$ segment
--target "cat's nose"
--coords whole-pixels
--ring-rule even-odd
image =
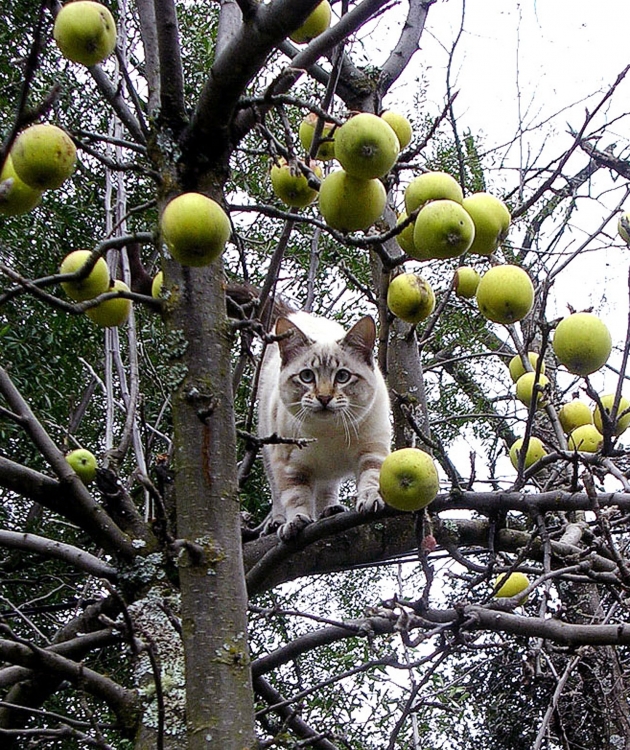
[[[318,394],[317,397],[318,401],[322,404],[325,409],[332,400],[332,395],[328,394]]]

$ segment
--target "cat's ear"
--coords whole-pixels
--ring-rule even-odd
[[[373,366],[373,352],[376,336],[376,327],[373,318],[369,316],[365,316],[358,321],[348,332],[340,344],[345,348],[350,348],[362,358],[369,366]]]
[[[279,317],[276,323],[276,335],[281,337],[278,342],[282,365],[286,365],[291,361],[302,351],[310,346],[312,342],[301,330],[288,319],[284,317]]]

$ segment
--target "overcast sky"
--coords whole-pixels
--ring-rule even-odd
[[[517,167],[520,158],[527,160],[546,143],[547,155],[558,156],[573,142],[567,127],[580,128],[586,109],[592,110],[630,60],[630,4],[619,0],[599,0],[596,4],[582,0],[466,0],[464,29],[458,42],[451,72],[452,89],[459,91],[454,110],[461,127],[481,136],[487,148],[513,140],[520,119],[531,132],[522,138],[522,157],[516,145],[507,154],[507,162]],[[557,284],[559,300],[553,314],[564,314],[567,301],[576,306],[598,305],[623,336],[627,309],[627,269],[630,253],[617,247],[585,255],[572,266],[575,272]],[[408,103],[414,78],[426,77],[428,81],[426,108],[436,114],[444,105],[448,54],[461,28],[463,0],[438,0],[430,9],[420,51],[415,55],[407,79],[394,90],[391,98]],[[608,106],[604,108],[596,123],[601,126],[611,122],[599,144],[601,148],[616,142],[618,156],[630,156],[630,74]],[[593,192],[600,200],[582,203],[567,241],[572,249],[599,225],[607,206],[614,206],[622,195],[623,179],[611,185],[607,177],[606,184],[593,183]],[[501,182],[506,187],[516,185],[516,175],[504,172]],[[574,159],[574,171],[586,165],[586,156],[580,152]],[[615,220],[606,227],[612,238],[612,244],[616,242]]]

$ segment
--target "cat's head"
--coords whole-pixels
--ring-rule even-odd
[[[360,421],[374,401],[377,386],[373,352],[376,334],[375,324],[371,317],[367,316],[358,321],[341,339],[313,340],[289,319],[279,318],[276,325],[281,362],[279,387],[281,398],[291,413],[302,420],[310,417],[319,420],[337,419],[349,424],[353,421]]]

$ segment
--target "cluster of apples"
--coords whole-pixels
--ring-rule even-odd
[[[411,137],[411,128],[408,121],[398,113],[387,111],[380,116],[368,113],[358,113],[338,127],[332,122],[325,122],[315,156],[308,164],[295,160],[290,163],[283,159],[277,160],[270,168],[271,183],[274,194],[290,208],[303,208],[318,199],[319,212],[331,228],[344,232],[365,230],[381,217],[386,203],[386,191],[381,180],[394,165],[402,148],[407,145]],[[310,154],[318,122],[317,115],[309,114],[300,125],[298,135],[303,148]],[[323,177],[323,170],[317,161],[330,161],[335,158],[341,167]]]
[[[489,257],[507,236],[511,220],[510,212],[504,202],[486,192],[475,193],[465,198],[458,182],[447,172],[433,171],[414,177],[405,190],[405,209],[397,220],[403,227],[397,237],[398,243],[408,256],[417,260],[424,260],[455,258],[466,252]],[[482,277],[474,267],[462,266],[455,272],[454,289],[457,296],[468,299],[475,298],[480,311],[488,320],[507,325],[523,319],[530,312],[534,298],[534,289],[531,279],[525,270],[513,264],[494,265]],[[403,273],[392,279],[388,294],[388,307],[393,314],[411,324],[416,324],[431,314],[435,305],[435,296],[427,281],[417,274]],[[408,220],[411,215],[416,215],[415,220]]]
[[[17,215],[28,213],[40,203],[43,191],[59,188],[74,171],[76,159],[76,148],[71,138],[60,128],[51,124],[38,123],[27,128],[19,134],[0,171],[0,215]],[[89,67],[103,61],[114,51],[117,38],[116,24],[110,11],[102,4],[88,0],[75,0],[63,6],[57,14],[53,29],[53,37],[62,54],[68,59]]]
[[[81,302],[93,299],[102,294],[110,292],[129,293],[129,287],[121,280],[110,280],[109,268],[103,258],[99,257],[90,269],[93,254],[88,250],[76,250],[66,255],[60,266],[59,273],[71,276],[60,283],[67,295],[75,301]],[[101,327],[112,327],[119,326],[126,322],[131,312],[132,303],[130,299],[120,296],[105,300],[86,310],[85,314],[97,325]]]
[[[457,295],[464,298],[475,298],[480,312],[489,320],[507,325],[524,319],[532,308],[534,297],[534,289],[531,279],[525,270],[513,264],[505,264],[492,267],[481,276],[474,268],[466,266],[459,267],[455,273],[454,289]],[[397,275],[389,284],[387,298],[388,309],[398,318],[415,325],[432,313],[435,306],[435,295],[428,281],[418,274],[408,272]]]
[[[76,160],[76,148],[74,143],[65,131],[53,124],[37,123],[26,128],[20,132],[6,158],[0,174],[0,215],[17,215],[29,212],[39,204],[44,191],[59,188],[74,172]]]
[[[455,258],[466,252],[483,256],[491,255],[507,235],[511,220],[511,215],[505,203],[489,193],[478,192],[464,198],[461,186],[449,173],[438,171],[432,171],[417,176],[407,185],[404,195],[405,209],[398,218],[400,224],[408,221],[408,217],[417,212],[415,220],[404,227],[398,237],[398,243],[410,257],[420,260]]]
[[[612,342],[609,330],[603,321],[592,313],[578,312],[565,317],[556,328],[552,342],[552,347],[557,359],[572,374],[586,376],[601,368],[607,361],[612,349]],[[563,404],[558,412],[559,421],[567,437],[568,448],[573,451],[596,453],[603,444],[604,421],[610,419],[614,436],[620,436],[630,425],[630,401],[622,395],[615,409],[615,394],[607,394],[600,397],[600,402],[607,417],[603,416],[599,404],[590,407],[579,399]],[[516,397],[524,404],[529,407],[535,398],[537,408],[547,407],[548,401],[545,391],[549,383],[545,373],[545,364],[541,361],[538,376],[536,372],[539,356],[537,352],[527,352],[529,370],[525,368],[524,362],[518,354],[509,361],[509,372],[515,384]],[[529,440],[524,465],[527,469],[548,452],[539,438],[532,436]],[[509,452],[511,462],[516,469],[524,440],[520,437],[512,445]]]

